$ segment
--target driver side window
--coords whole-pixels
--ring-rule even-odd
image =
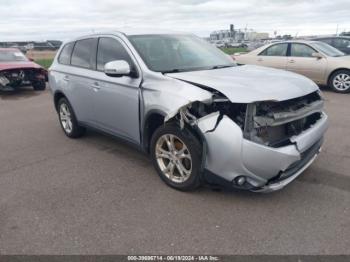
[[[284,44],[276,44],[272,46],[269,47],[259,54],[261,56],[286,56],[287,54],[288,44],[286,43],[282,43]]]
[[[130,67],[133,65],[132,60],[129,55],[125,49],[119,41],[115,39],[106,37],[104,37],[99,39],[97,55],[97,70],[100,71],[104,71],[105,64],[112,61],[119,60],[123,60],[129,63]]]
[[[291,56],[294,57],[312,57],[312,54],[316,52],[318,52],[308,46],[304,44],[300,44],[294,43],[292,44],[291,45]]]

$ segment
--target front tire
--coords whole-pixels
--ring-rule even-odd
[[[350,92],[350,70],[340,70],[332,74],[329,83],[329,85],[333,91],[340,93],[346,93]]]
[[[171,187],[183,191],[191,191],[199,187],[201,183],[200,177],[202,146],[198,140],[186,127],[182,130],[175,123],[163,125],[156,130],[153,135],[151,141],[151,155],[154,166],[162,180]]]
[[[66,98],[61,98],[58,103],[58,113],[60,124],[65,134],[70,138],[76,138],[80,137],[85,134],[85,128],[81,127],[78,123],[73,110],[70,104]]]

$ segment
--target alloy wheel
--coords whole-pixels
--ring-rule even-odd
[[[189,179],[191,175],[192,171],[192,160],[190,152],[187,147],[185,143],[178,137],[174,135],[170,134],[166,134],[158,138],[156,145],[155,150],[156,160],[161,171],[168,179],[175,183],[182,183]]]
[[[334,88],[338,90],[339,91],[343,91],[343,92],[349,89],[350,87],[350,75],[345,73],[340,73],[342,74],[338,74],[333,80],[333,84]]]
[[[71,115],[71,113],[67,104],[63,103],[60,106],[60,112],[59,110],[60,119],[62,126],[65,132],[69,134],[70,133],[71,133],[73,129],[73,125]]]

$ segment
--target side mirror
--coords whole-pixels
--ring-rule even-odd
[[[322,59],[323,57],[323,55],[319,53],[315,52],[313,54],[312,52],[312,57],[314,57],[318,59]]]
[[[130,75],[131,71],[130,65],[126,61],[122,60],[115,60],[117,61],[112,61],[105,64],[105,66],[104,70],[105,74],[111,77],[119,77],[126,76]]]

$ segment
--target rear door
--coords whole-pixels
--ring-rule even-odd
[[[141,78],[140,73],[136,76],[108,77],[104,72],[104,68],[105,64],[112,61],[121,60],[127,61],[134,72],[140,72],[138,68],[136,62],[126,44],[120,38],[109,36],[104,37],[100,37],[98,42],[97,57],[97,69],[94,74],[93,102],[94,108],[94,121],[97,126],[107,132],[117,135],[139,145],[140,141],[139,114],[139,102]]]
[[[70,83],[71,88],[70,91],[70,102],[78,119],[79,122],[87,123],[89,124],[92,122],[93,118],[92,98],[93,90],[92,91],[94,81],[91,76],[94,69],[95,71],[96,50],[97,42],[97,38],[89,38],[87,39],[78,40],[75,45],[72,53],[71,62],[71,72],[67,79]]]
[[[69,79],[70,75],[71,68],[70,65],[71,56],[74,46],[75,42],[70,42],[65,45],[62,49],[57,60],[59,65],[50,68],[49,73],[50,83],[50,87],[54,90],[60,89],[65,93],[69,93],[70,87]]]
[[[322,83],[324,79],[325,69],[326,71],[327,62],[326,58],[317,58],[312,56],[313,53],[317,53],[317,51],[310,46],[306,44],[302,43],[291,43],[290,49],[290,53],[288,57],[287,70],[295,72],[305,76],[309,78],[318,83]]]
[[[256,61],[255,64],[258,65],[276,68],[279,69],[286,69],[287,61],[287,57],[288,43],[278,43],[280,44],[275,44],[271,46],[270,46],[263,51],[256,57]]]

